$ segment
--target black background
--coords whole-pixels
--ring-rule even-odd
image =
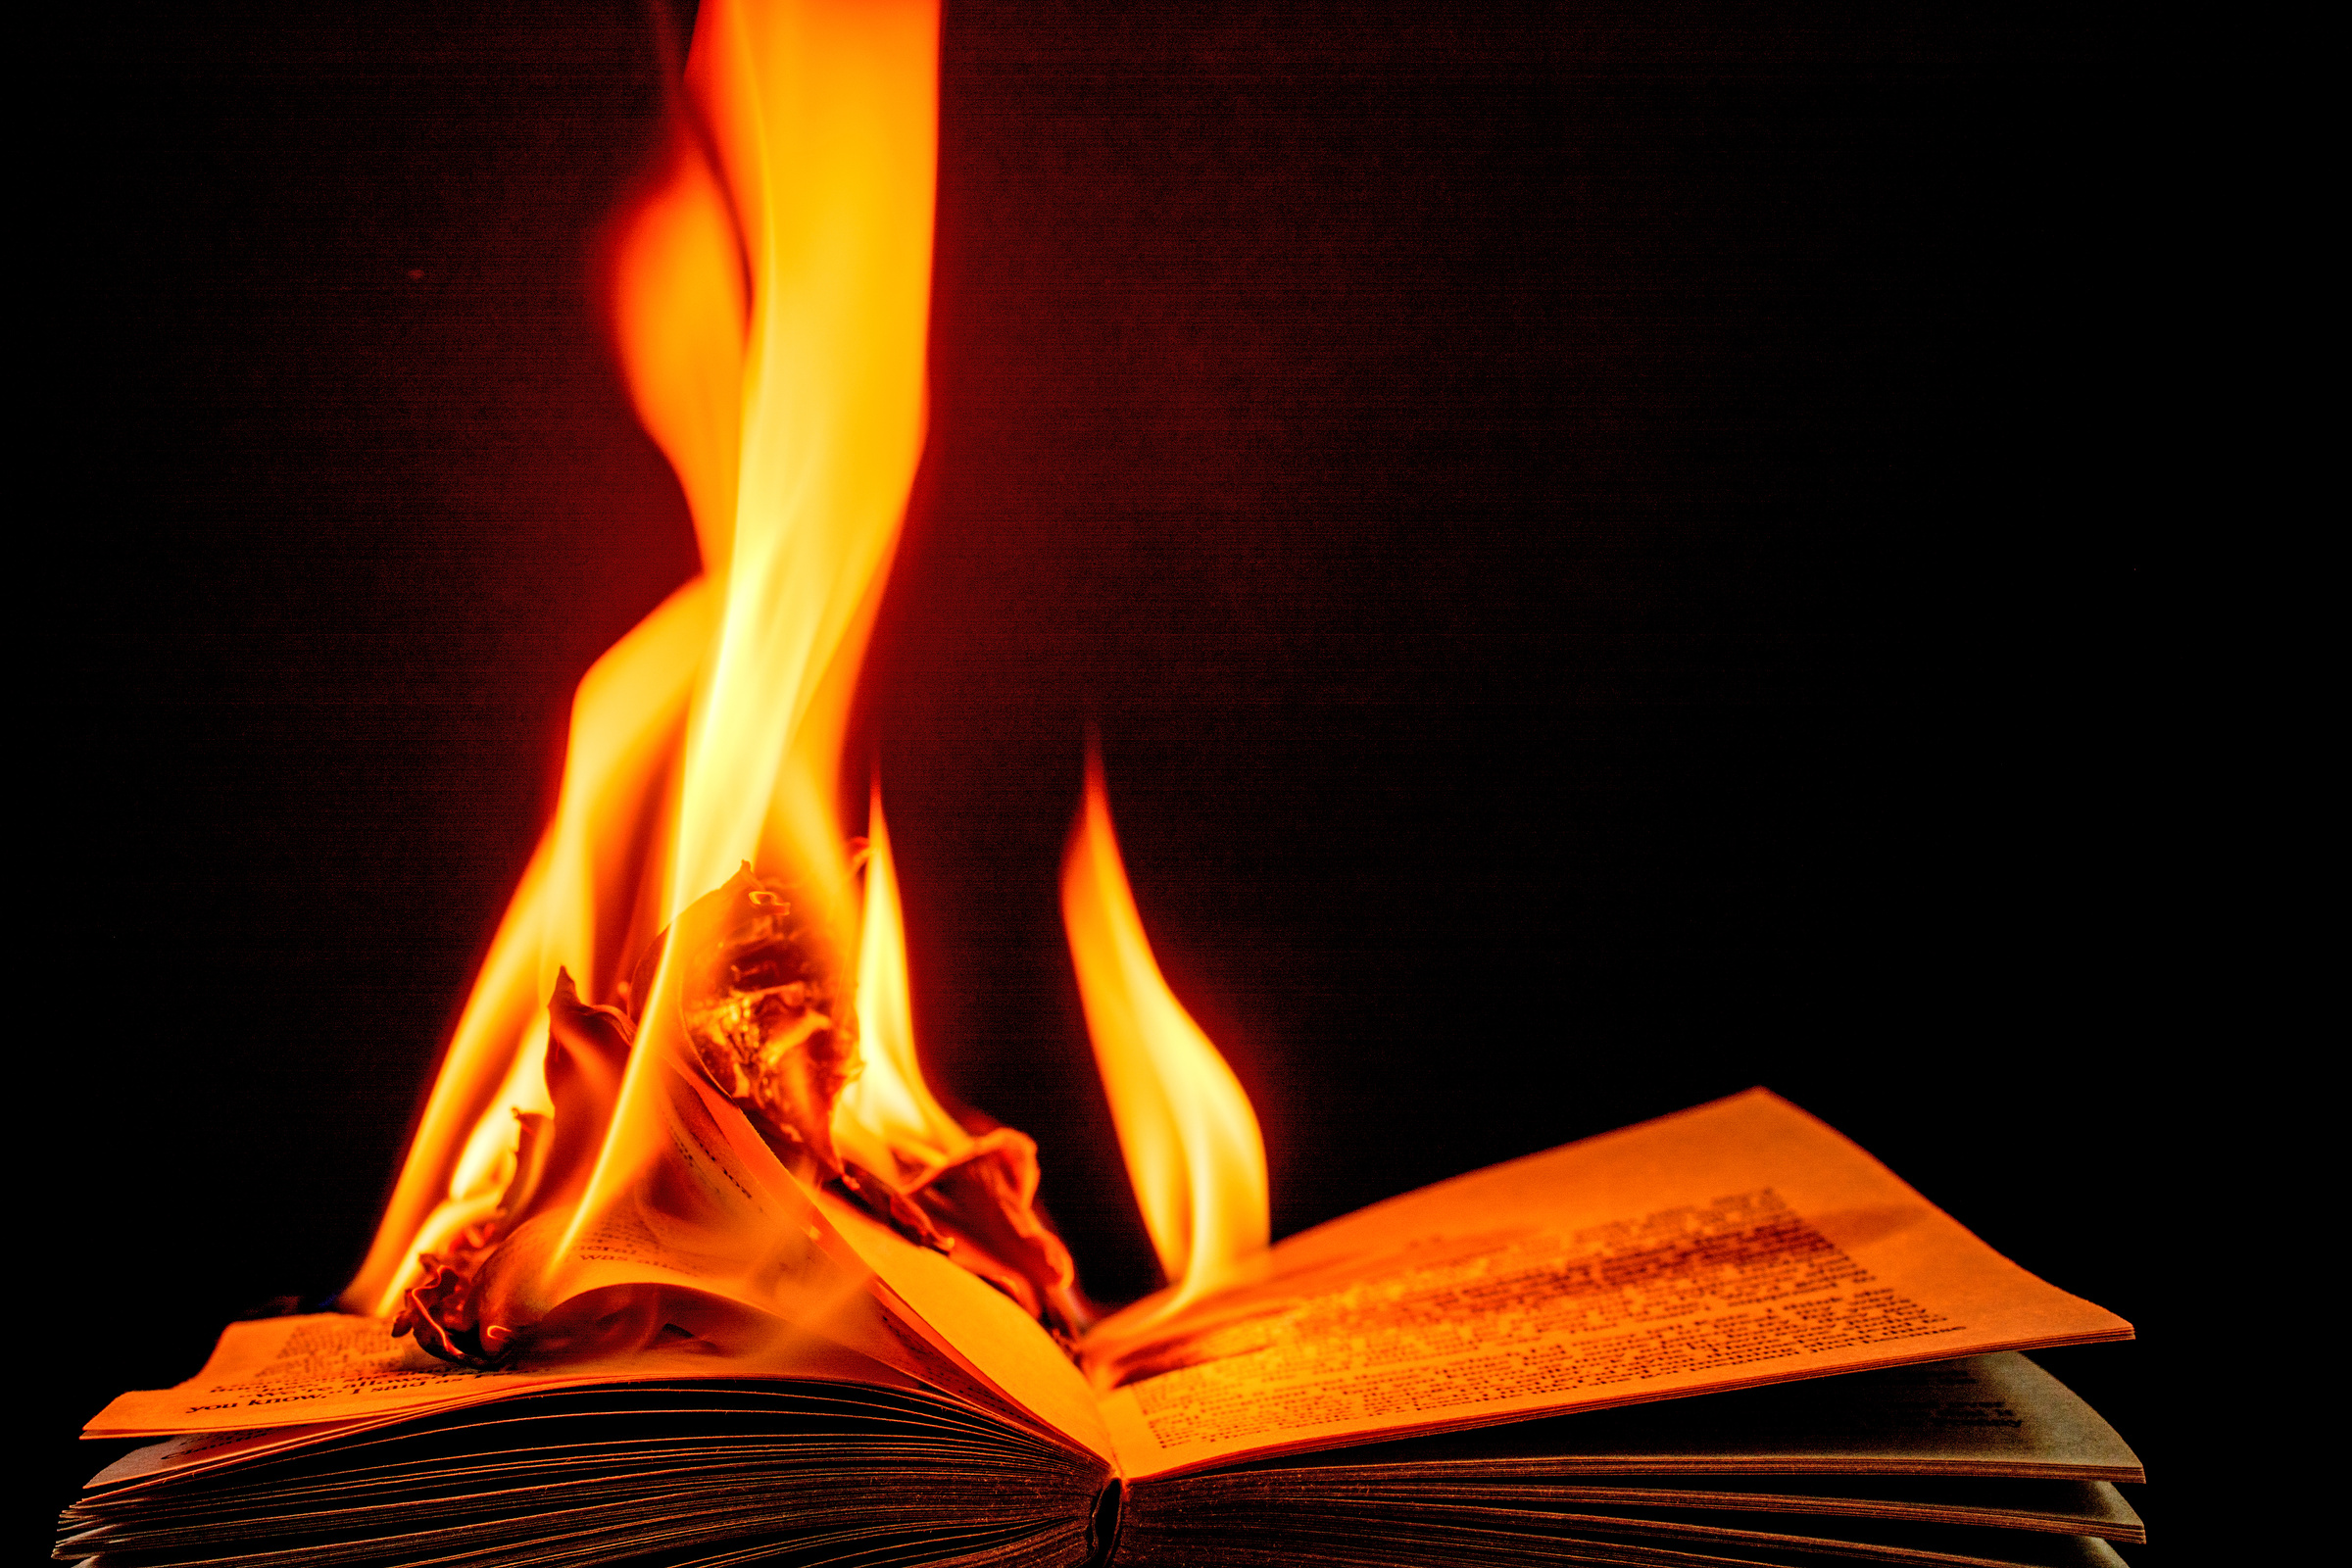
[[[2028,22],[1926,6],[1688,2],[1641,6],[1161,8],[952,4],[946,24],[931,438],[863,698],[901,850],[924,1052],[940,1088],[1039,1137],[1050,1203],[1101,1297],[1152,1284],[1063,957],[1054,886],[1089,721],[1099,726],[1129,869],[1164,969],[1248,1085],[1267,1132],[1278,1236],[1425,1182],[1763,1082],[1830,1120],[2019,1262],[2137,1321],[2147,1342],[2051,1356],[2159,1470],[2158,1097],[2140,1051],[2179,990],[2164,968],[2153,563],[2119,519],[2139,373],[2111,283],[2134,265],[2122,183],[2131,108],[2102,19],[2062,8]],[[82,263],[65,534],[87,553],[59,641],[66,1083],[40,1117],[62,1196],[33,1207],[78,1327],[50,1366],[54,1501],[95,1466],[66,1436],[111,1394],[192,1372],[221,1320],[264,1296],[332,1292],[358,1260],[470,974],[553,798],[570,683],[695,564],[677,489],[619,395],[593,303],[597,233],[659,131],[662,28],[633,5],[326,5],[114,13],[75,59],[92,108],[69,131],[91,170],[66,236]]]

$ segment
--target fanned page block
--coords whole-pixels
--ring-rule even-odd
[[[2130,1339],[2129,1323],[2034,1276],[1995,1252],[1839,1133],[1763,1089],[1435,1185],[1280,1243],[1252,1270],[1172,1319],[1144,1329],[1150,1302],[1109,1321],[1089,1343],[1088,1358],[1125,1475],[1140,1478],[1265,1455],[2008,1349]]]
[[[1666,1568],[1814,1568],[1848,1561],[1958,1568],[2114,1568],[2146,1532],[2118,1486],[2142,1481],[2140,1462],[2104,1420],[2018,1349],[2130,1337],[2130,1325],[2007,1262],[1834,1130],[1761,1090],[1408,1194],[1281,1244],[1179,1311],[1150,1298],[1099,1325],[1074,1367],[1063,1344],[984,1280],[788,1174],[733,1106],[682,1077],[665,1102],[677,1178],[765,1241],[759,1271],[686,1245],[674,1203],[607,1215],[575,1284],[656,1309],[666,1330],[634,1352],[483,1371],[433,1361],[378,1319],[326,1314],[231,1325],[203,1372],[177,1389],[122,1396],[91,1434],[174,1436],[103,1471],[65,1517],[61,1558],[171,1565],[446,1562],[499,1568],[673,1552],[1046,1568],[1077,1562],[1277,1567],[1311,1558],[1414,1568],[1558,1560]]]

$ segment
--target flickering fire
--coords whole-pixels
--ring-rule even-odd
[[[714,1092],[746,1118],[795,1182],[831,1191],[950,1256],[1068,1336],[1090,1322],[1066,1249],[1038,1216],[1036,1146],[1016,1130],[959,1123],[926,1087],[916,1051],[895,860],[875,779],[859,839],[841,808],[846,720],[924,439],[926,336],[936,168],[938,14],[933,0],[708,0],[699,10],[675,129],[655,182],[620,224],[613,262],[613,338],[637,412],[679,474],[704,568],[602,657],[577,688],[560,800],[477,976],[378,1234],[342,1304],[386,1317],[442,1358],[481,1365],[561,1349],[563,1304],[597,1287],[590,1241],[647,1217],[692,1229],[695,1254],[753,1292],[798,1240],[752,1235],[723,1199],[659,1202],[685,1081]],[[1240,1084],[1159,977],[1113,839],[1099,760],[1090,757],[1085,801],[1064,868],[1064,910],[1090,1031],[1141,1207],[1172,1288],[1147,1309],[1173,1310],[1268,1236],[1263,1146]]]
[[[1235,1262],[1265,1249],[1270,1234],[1265,1159],[1260,1130],[1247,1095],[1227,1063],[1167,986],[1152,954],[1113,832],[1100,756],[1090,746],[1082,808],[1065,853],[1062,880],[1064,919],[1087,1023],[1128,1170],[1152,1241],[1171,1289],[1150,1303],[1152,1319],[1181,1310]]]

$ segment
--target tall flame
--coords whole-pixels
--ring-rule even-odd
[[[936,1166],[967,1150],[972,1140],[929,1092],[915,1053],[905,934],[894,860],[877,781],[869,807],[865,897],[857,990],[863,1070],[844,1093],[839,1105],[839,1132],[845,1153],[868,1169],[887,1170],[892,1159],[910,1154]]]
[[[848,951],[857,922],[847,828],[836,806],[849,707],[922,445],[936,157],[938,15],[934,0],[706,0],[697,17],[678,132],[656,186],[623,226],[615,247],[613,324],[622,366],[638,413],[680,475],[705,568],[605,655],[577,689],[560,803],[492,943],[371,1250],[343,1299],[353,1309],[391,1313],[429,1253],[496,1212],[518,1167],[515,1117],[548,1116],[549,1001],[567,972],[586,1003],[624,1003],[653,1025],[679,984],[671,952],[649,976],[628,968],[683,911],[748,862],[788,878],[807,926]],[[858,1104],[903,1113],[941,1140],[956,1128],[921,1087],[905,1019],[904,950],[879,816],[874,870],[890,951],[867,962],[885,1043]],[[660,1153],[656,1051],[634,1050],[558,1253]]]
[[[1268,1186],[1262,1137],[1246,1092],[1217,1050],[1168,988],[1151,952],[1115,838],[1099,753],[1090,744],[1082,808],[1066,849],[1061,884],[1064,919],[1088,1028],[1136,1198],[1170,1289],[1149,1315],[1171,1314],[1197,1298],[1222,1271],[1265,1248],[1269,1235]]]
[[[699,1198],[678,1178],[714,1111],[741,1112],[786,1173],[823,1184],[984,1278],[1067,1336],[1091,1321],[1065,1248],[1036,1213],[1036,1145],[1013,1128],[962,1126],[925,1086],[915,1049],[897,875],[877,781],[870,796],[861,910],[849,830],[838,806],[847,718],[923,442],[937,119],[937,0],[706,0],[698,14],[675,135],[658,178],[616,233],[612,321],[625,380],[644,423],[677,470],[705,567],[595,663],[576,691],[559,806],[500,924],[370,1251],[343,1298],[449,1359],[484,1366],[564,1342],[560,1313],[620,1278],[601,1263],[664,1248],[670,1277],[725,1282],[762,1311],[835,1310],[771,1295],[802,1231],[752,1218],[718,1181]],[[1190,1301],[1218,1271],[1264,1249],[1269,1228],[1262,1140],[1241,1084],[1165,986],[1145,941],[1091,748],[1085,808],[1064,863],[1064,907],[1089,1026],[1144,1216],[1174,1290],[1137,1311],[1148,1322]]]

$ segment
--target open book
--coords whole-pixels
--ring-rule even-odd
[[[595,1251],[619,1298],[663,1316],[650,1350],[617,1360],[482,1372],[433,1361],[372,1318],[327,1314],[235,1323],[189,1383],[120,1396],[85,1429],[90,1438],[165,1438],[100,1473],[66,1518],[60,1559],[145,1564],[1265,1563],[2111,1564],[2142,1529],[2114,1484],[2143,1479],[2132,1451],[2097,1415],[2017,1350],[2130,1338],[2128,1323],[2014,1266],[1826,1125],[1762,1089],[1445,1182],[1288,1239],[1189,1302],[1139,1302],[1068,1349],[982,1280],[790,1177],[730,1103],[681,1075],[672,1096],[674,1149],[693,1180],[788,1243],[750,1268],[667,1250],[657,1225],[608,1227]]]

